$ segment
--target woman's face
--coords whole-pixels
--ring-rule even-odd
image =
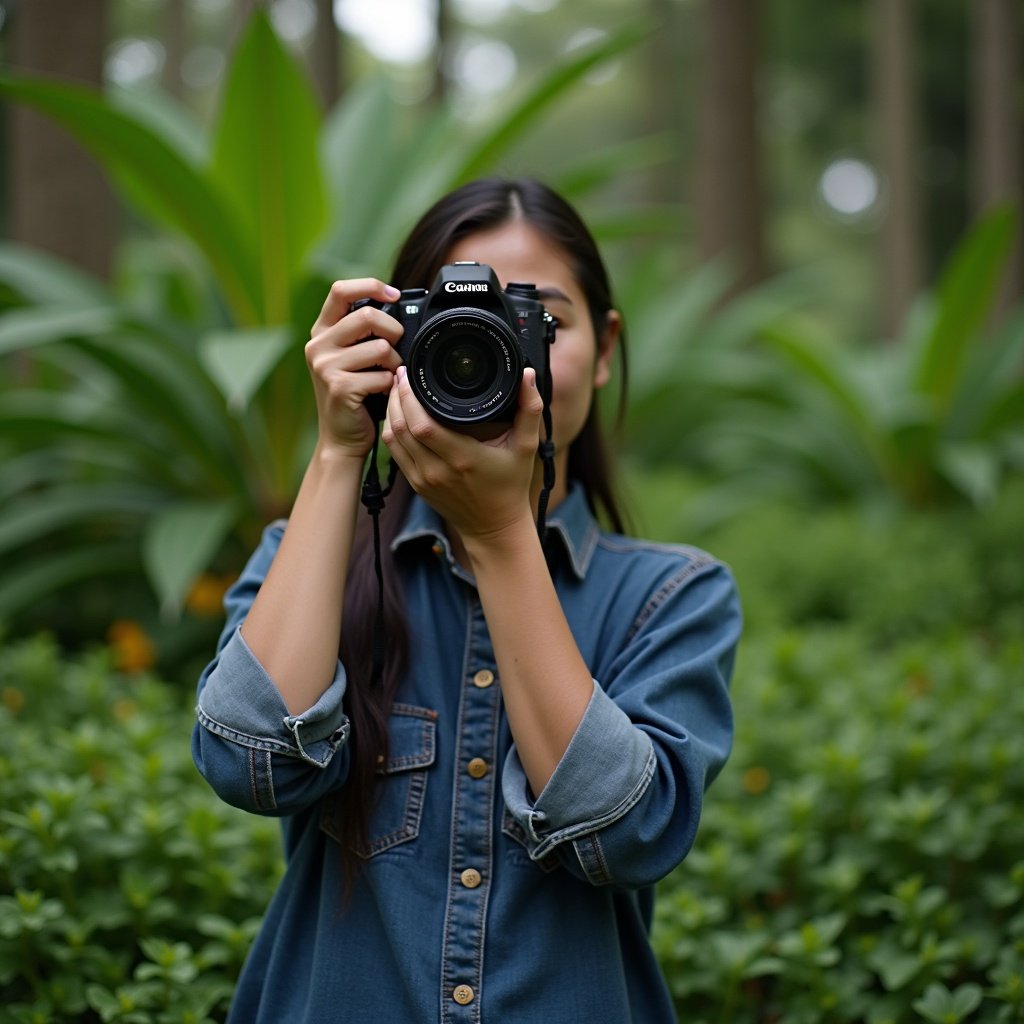
[[[557,322],[556,338],[551,350],[552,408],[554,439],[559,458],[562,480],[569,445],[578,436],[590,409],[594,390],[605,385],[610,377],[610,364],[619,330],[619,314],[612,312],[600,339],[596,339],[585,296],[563,251],[525,221],[514,220],[496,228],[469,235],[457,242],[447,256],[447,262],[474,261],[492,266],[503,288],[510,282],[531,282],[539,289],[541,301]]]

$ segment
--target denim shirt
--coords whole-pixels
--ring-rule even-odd
[[[325,1024],[329,1022],[536,1024],[539,1020],[656,1024],[675,1020],[670,997],[649,943],[654,885],[681,862],[694,842],[705,789],[727,758],[733,731],[728,689],[741,622],[737,596],[729,570],[699,549],[652,544],[602,532],[577,487],[549,516],[556,592],[595,685],[583,718],[545,789],[534,799],[505,719],[495,656],[472,576],[455,562],[438,516],[417,497],[394,547],[410,623],[411,663],[389,718],[389,761],[383,768],[363,870],[348,904],[343,901],[337,795],[348,770],[345,668],[339,663],[331,685],[308,711],[293,716],[238,630],[280,544],[285,523],[272,524],[226,601],[228,617],[216,657],[201,676],[192,754],[201,772],[223,800],[253,812],[281,817],[287,866],[237,986],[230,1019],[241,1024]]]

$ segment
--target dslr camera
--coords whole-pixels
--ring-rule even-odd
[[[404,324],[404,334],[395,348],[405,363],[414,395],[434,418],[450,426],[513,420],[524,368],[533,367],[545,404],[550,398],[548,347],[554,339],[555,321],[540,302],[535,284],[511,282],[503,291],[491,266],[467,261],[442,266],[431,289],[417,288],[403,290],[398,301],[383,304],[366,298],[353,306],[374,305]],[[371,415],[383,419],[387,398],[374,395],[366,403]]]

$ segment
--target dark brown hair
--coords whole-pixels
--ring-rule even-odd
[[[366,847],[377,769],[387,756],[387,725],[392,703],[408,661],[410,640],[397,569],[389,547],[402,526],[414,492],[399,472],[381,520],[381,549],[384,577],[384,621],[388,645],[382,684],[371,687],[371,649],[377,598],[372,535],[367,516],[360,519],[345,589],[343,634],[339,653],[348,671],[347,709],[351,722],[351,760],[344,801],[345,827],[349,838],[344,851],[346,887],[350,888],[360,866],[357,850]],[[593,237],[573,207],[550,188],[532,179],[509,180],[492,178],[474,181],[445,196],[423,215],[398,253],[390,283],[400,288],[429,287],[455,244],[468,235],[494,229],[516,219],[529,223],[567,256],[578,284],[586,297],[595,336],[598,343],[606,330],[608,313],[615,308],[606,269]],[[593,401],[583,428],[570,447],[567,474],[582,486],[591,510],[618,532],[625,532],[625,522],[615,490],[608,453],[596,405]],[[627,372],[625,347],[620,341],[619,420],[624,409]]]

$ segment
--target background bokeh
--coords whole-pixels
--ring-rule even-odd
[[[190,689],[220,630],[220,599],[269,519],[286,514],[312,444],[315,419],[301,347],[331,280],[350,273],[386,275],[397,244],[426,204],[461,181],[486,173],[537,175],[568,194],[594,227],[611,267],[630,334],[629,407],[621,428],[622,483],[639,533],[707,546],[734,566],[749,622],[735,682],[737,752],[713,790],[696,850],[665,883],[654,937],[684,1021],[1024,1021],[1024,728],[1024,481],[1024,269],[1021,258],[1024,17],[1014,0],[872,0],[868,3],[750,0],[5,0],[0,7],[0,891],[0,1021],[217,1021],[280,865],[274,826],[216,805],[188,763]]]

